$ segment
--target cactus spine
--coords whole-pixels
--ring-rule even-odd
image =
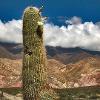
[[[41,17],[40,13],[38,9],[34,7],[29,7],[25,9],[23,19],[23,43],[24,47],[23,64],[22,74],[23,86],[23,99],[26,100],[40,100],[39,94],[41,90],[42,88],[43,90],[45,83],[46,85],[47,80],[46,71],[46,60],[44,47],[43,42],[43,26]]]

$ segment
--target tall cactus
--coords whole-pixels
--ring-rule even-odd
[[[41,15],[39,9],[38,9],[34,7],[29,7],[25,9],[23,17],[23,43],[24,47],[23,64],[22,74],[23,86],[23,99],[26,100],[40,100],[39,94],[41,90],[42,89],[43,89],[45,85],[47,80],[46,71],[46,62],[45,51],[43,43],[43,27]]]

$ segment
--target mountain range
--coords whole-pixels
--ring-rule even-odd
[[[54,88],[65,88],[80,87],[89,86],[100,85],[100,52],[98,51],[92,51],[77,47],[75,48],[68,48],[58,47],[46,46],[48,62],[47,66],[48,72],[49,85]],[[6,43],[0,42],[0,86],[3,87],[20,87],[22,82],[21,81],[22,64],[23,46],[22,44],[8,43]]]

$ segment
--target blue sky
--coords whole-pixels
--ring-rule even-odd
[[[43,12],[43,16],[48,16],[48,20],[45,24],[44,22],[44,37],[45,45],[56,46],[67,47],[65,48],[74,47],[79,47],[91,50],[100,51],[100,0],[0,0],[0,41],[5,42],[11,42],[18,43],[22,43],[22,18],[21,20],[23,13],[24,9],[28,6],[32,6],[41,7],[43,1],[44,8]]]
[[[91,21],[95,23],[96,22],[100,21],[100,0],[6,0],[0,0],[0,19],[3,21],[8,21],[14,19],[20,19],[23,13],[23,11],[27,6],[34,5],[38,7],[40,7],[42,3],[42,1],[43,1],[44,5],[44,7],[45,7],[43,12],[43,16],[47,16],[51,18],[50,19],[54,22],[57,22],[57,20],[61,20],[56,18],[56,17],[61,16],[65,17],[66,16],[68,18],[75,16],[81,17],[84,22],[87,21]]]

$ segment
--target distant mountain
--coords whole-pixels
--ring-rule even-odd
[[[100,57],[100,52],[98,51],[91,51],[83,49],[78,47],[74,48],[66,48],[58,47],[46,46],[47,51],[47,55],[49,55],[49,58],[58,60],[59,61],[60,61],[65,64],[74,63],[83,59],[90,57]]]
[[[22,59],[22,51],[23,47],[22,49],[22,44],[8,43],[0,42],[0,58],[4,58],[15,59]]]
[[[0,58],[8,58],[13,59],[14,57],[15,56],[2,46],[0,46]]]
[[[22,52],[23,47],[22,44],[13,43],[1,42],[0,41],[0,46],[4,47],[4,48],[13,54],[20,54],[18,53]]]
[[[58,47],[46,46],[47,54],[48,59],[54,59],[59,61],[65,64],[74,63],[75,63],[81,60],[89,57],[93,57],[97,58],[100,57],[100,52],[98,51],[92,51],[83,49],[78,47],[74,48],[66,48]],[[14,57],[13,58],[15,57],[15,59],[19,59],[20,58],[21,60],[23,51],[23,45],[21,44],[8,43],[4,43],[0,42],[0,46],[6,50],[9,56],[9,53],[11,56],[11,53]]]

